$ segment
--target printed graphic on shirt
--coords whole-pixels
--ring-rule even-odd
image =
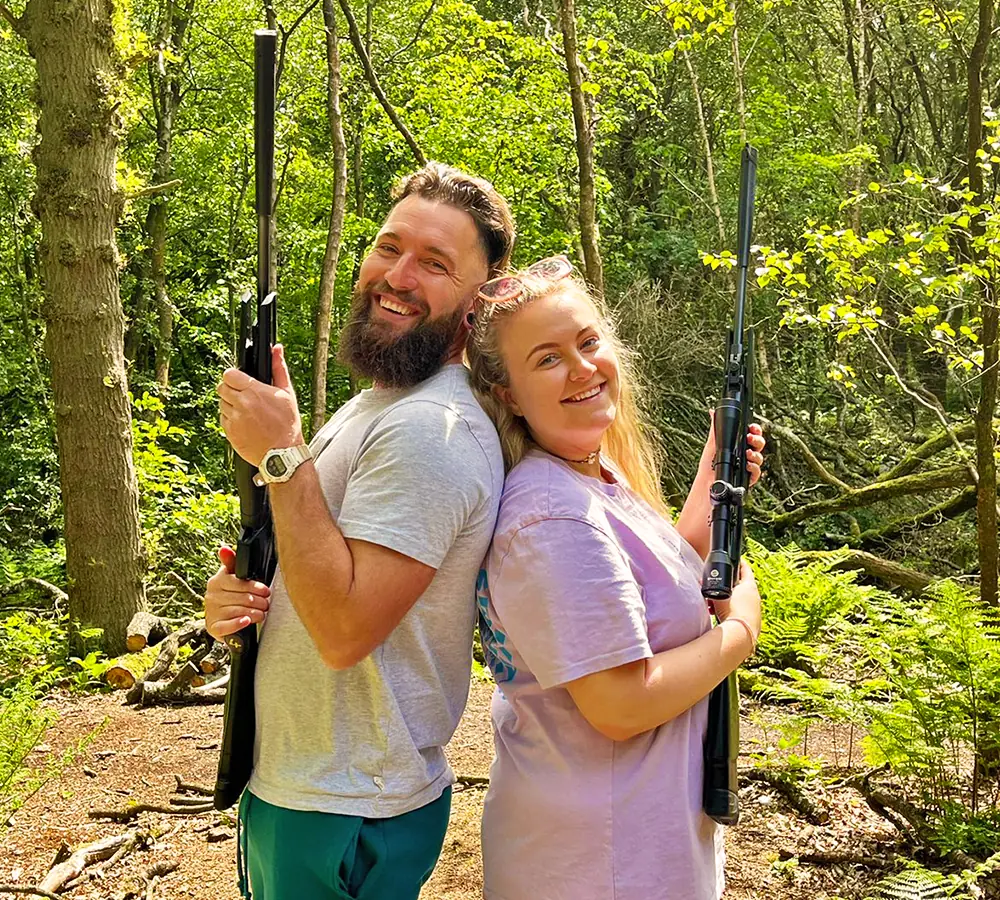
[[[485,658],[498,685],[513,680],[517,671],[512,662],[512,656],[505,646],[507,638],[505,634],[495,626],[489,614],[489,596],[487,572],[485,568],[479,571],[476,587],[476,595],[479,618],[479,632]]]

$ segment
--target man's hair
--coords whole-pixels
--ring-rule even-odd
[[[491,278],[508,268],[515,237],[515,224],[508,204],[488,181],[470,175],[456,168],[431,161],[421,169],[401,179],[391,195],[397,203],[409,196],[415,195],[427,200],[446,204],[468,213],[474,220],[488,263]]]

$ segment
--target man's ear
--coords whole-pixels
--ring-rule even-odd
[[[516,416],[524,416],[520,408],[515,401],[509,387],[498,385],[493,385],[492,390],[494,396]]]

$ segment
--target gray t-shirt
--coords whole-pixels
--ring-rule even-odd
[[[465,367],[451,364],[411,390],[373,389],[362,392],[342,407],[311,441],[320,480],[330,512],[345,536],[385,546],[437,569],[432,582],[387,639],[366,658],[345,671],[326,666],[289,600],[279,567],[273,582],[270,611],[262,629],[255,684],[257,728],[250,790],[264,801],[287,808],[381,818],[409,812],[435,800],[454,779],[443,752],[461,717],[469,690],[476,577],[492,535],[503,482],[502,455],[494,427],[473,396]]]

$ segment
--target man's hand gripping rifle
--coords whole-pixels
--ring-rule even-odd
[[[240,299],[240,323],[237,353],[239,370],[266,384],[272,383],[271,352],[276,332],[276,295],[268,290],[271,278],[270,261],[274,159],[275,63],[276,31],[262,30],[255,32],[255,201],[258,223],[257,281],[256,298],[249,291]],[[257,626],[252,624],[225,639],[230,651],[230,675],[225,702],[223,735],[214,799],[215,809],[226,810],[240,798],[251,774],[255,730],[254,675],[258,645]],[[235,476],[240,500],[241,532],[236,551],[235,576],[270,584],[276,564],[271,519],[266,489],[253,481],[258,470],[236,454],[234,462]]]
[[[745,327],[748,272],[753,216],[757,153],[748,143],[742,152],[739,206],[736,309],[733,328],[729,331],[723,392],[714,416],[716,451],[713,465],[715,478],[710,490],[712,506],[711,525],[711,547],[703,573],[702,594],[708,600],[728,600],[737,578],[743,544],[744,500],[750,482],[746,467],[748,427],[752,417],[754,336],[752,327]],[[739,814],[737,772],[736,766],[739,746],[738,688],[734,671],[710,695],[705,751],[705,776],[703,804],[706,814],[721,824],[736,824]]]

